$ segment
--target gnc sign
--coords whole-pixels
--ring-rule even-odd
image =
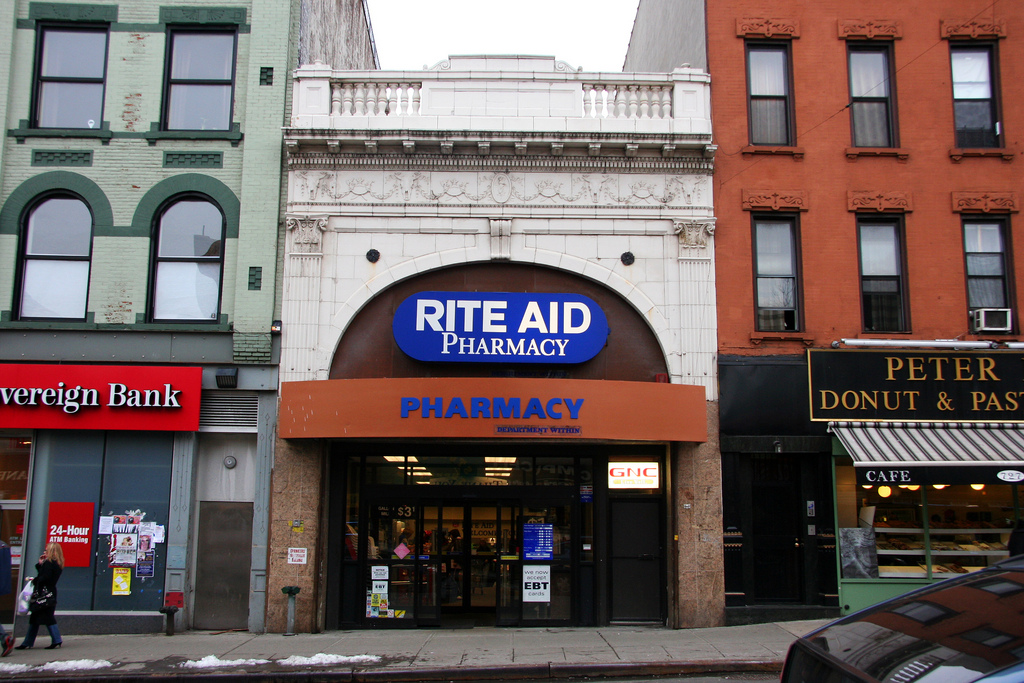
[[[648,462],[608,462],[608,489],[651,489],[660,487],[660,472],[658,463]]]

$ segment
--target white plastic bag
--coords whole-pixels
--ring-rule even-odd
[[[29,613],[29,606],[32,595],[34,591],[34,583],[31,578],[27,580],[25,585],[18,598],[16,610],[18,615],[24,615]]]

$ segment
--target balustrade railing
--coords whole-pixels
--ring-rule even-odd
[[[673,110],[673,86],[669,84],[621,83],[584,83],[582,87],[582,109],[584,118],[631,119],[671,119]],[[331,115],[348,117],[421,116],[421,99],[422,82],[412,81],[398,82],[331,80]]]

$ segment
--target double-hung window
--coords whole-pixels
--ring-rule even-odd
[[[1001,130],[999,119],[994,59],[995,55],[994,46],[969,43],[965,44],[950,44],[951,56],[956,144],[957,148],[987,148],[1000,146]]]
[[[751,145],[790,146],[794,144],[790,68],[789,42],[772,43],[747,43],[748,109]]]
[[[764,218],[754,217],[754,228],[756,323],[758,331],[795,331],[799,329],[799,295],[796,223],[795,219]]]
[[[896,147],[895,113],[890,53],[890,46],[886,44],[876,45],[850,45],[848,55],[851,118],[853,143],[854,147]]]
[[[899,220],[886,220],[872,219],[858,221],[863,329],[869,332],[899,332],[907,330],[905,310],[904,263],[901,234],[901,226]]]
[[[173,30],[168,35],[169,42],[164,103],[164,130],[231,130],[232,116],[236,34],[231,31]]]
[[[223,265],[223,246],[225,219],[221,209],[203,196],[186,195],[171,202],[160,213],[157,220],[151,291],[151,320],[156,321],[195,321],[214,322],[218,321]]]
[[[968,305],[971,310],[982,308],[1010,308],[1008,280],[1006,226],[1002,220],[964,220],[964,244],[968,293]]]
[[[38,33],[32,125],[39,128],[98,129],[102,124],[107,52],[107,28],[77,28],[42,26]]]
[[[33,206],[27,214],[22,234],[18,317],[23,319],[85,320],[93,233],[93,218],[89,206],[76,196],[59,194],[47,197]]]

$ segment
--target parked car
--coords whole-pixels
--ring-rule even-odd
[[[888,600],[828,624],[794,641],[787,655],[780,680],[784,683],[965,683],[981,681],[988,683],[1024,683],[1024,556],[1017,556],[976,571],[957,576]]]

